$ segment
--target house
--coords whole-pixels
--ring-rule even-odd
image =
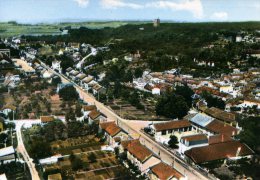
[[[1,112],[7,117],[8,117],[8,114],[12,112],[15,112],[16,111],[16,107],[12,105],[5,105],[5,106],[1,108]]]
[[[233,93],[234,89],[232,85],[230,84],[224,84],[226,85],[222,85],[219,87],[219,91],[223,93]]]
[[[67,44],[69,45],[67,46],[69,46],[75,50],[77,50],[78,51],[80,47],[80,43],[72,42]]]
[[[151,132],[154,136],[155,140],[162,143],[168,143],[169,140],[171,135],[175,135],[179,140],[181,136],[190,132],[191,130],[192,132],[192,127],[191,123],[187,120],[181,120],[177,121],[167,121],[169,122],[150,124]]]
[[[83,73],[79,73],[76,77],[76,81],[79,82],[80,82],[81,85],[81,81],[86,77],[87,77],[87,75]]]
[[[60,173],[56,173],[58,174],[54,174],[48,175],[48,180],[62,180],[62,177]]]
[[[97,109],[95,105],[83,105],[82,108],[81,112],[83,113],[84,118],[88,117],[89,113],[94,110],[98,110]]]
[[[210,107],[212,108],[207,108],[207,109],[203,111],[208,115],[221,121],[230,125],[232,125],[236,126],[237,122],[236,121],[236,115],[233,113],[227,112],[215,107]]]
[[[4,172],[4,174],[0,174],[0,179],[3,180],[7,180],[7,178],[5,174]]]
[[[152,180],[180,180],[185,179],[184,176],[175,169],[168,165],[162,162],[160,162],[160,163],[150,168],[148,175],[149,179]]]
[[[207,134],[206,128],[205,128],[208,124],[214,120],[215,119],[205,114],[200,113],[196,113],[194,114],[190,114],[184,117],[184,119],[190,121],[192,125],[194,130],[198,133]]]
[[[81,80],[81,87],[82,87],[87,90],[91,89],[90,88],[90,84],[95,81],[92,79],[94,79],[93,76],[89,76],[85,77],[85,78]]]
[[[220,121],[214,119],[212,122],[211,122],[205,127],[207,131],[210,135],[222,134],[226,135],[230,137],[232,137],[238,134],[238,129],[237,129],[234,127]]]
[[[41,123],[46,123],[51,122],[55,120],[54,116],[40,116]]]
[[[139,139],[131,139],[127,140],[122,140],[120,143],[119,148],[119,152],[120,154],[127,153],[127,150],[128,144],[134,141],[139,141]]]
[[[68,77],[73,69],[70,67],[66,69],[66,74]]]
[[[181,137],[179,145],[179,152],[182,156],[184,153],[184,152],[192,148],[197,147],[209,145],[208,141],[208,137],[204,134],[197,134],[193,135]]]
[[[126,132],[125,132],[118,126],[113,121],[111,122],[103,122],[99,124],[101,130],[102,129],[105,133],[105,137],[109,145],[112,145],[110,146],[114,147],[118,146],[119,142],[121,142],[121,140],[127,140],[128,136]]]
[[[62,69],[60,65],[61,63],[61,61],[55,60],[51,62],[53,63],[52,64],[51,68],[58,71],[60,74],[62,71]]]
[[[72,70],[69,74],[69,75],[74,82],[76,80],[76,76],[81,72],[74,70]]]
[[[238,107],[245,108],[250,107],[251,109],[254,105],[255,107],[256,105],[257,109],[260,109],[260,100],[256,99],[253,99],[248,98],[244,99],[243,103],[238,105]]]
[[[14,161],[16,158],[15,151],[13,147],[14,146],[8,146],[10,147],[1,148],[0,151],[0,162],[7,162]]]
[[[152,94],[156,95],[160,95],[160,88],[155,87],[153,88],[152,89]]]
[[[230,137],[238,134],[238,130],[234,127],[229,125],[229,124],[221,122],[222,121],[217,120],[214,118],[202,113],[199,113],[195,114],[189,114],[183,118],[190,121],[192,125],[194,130],[198,133],[206,134],[209,136],[211,135],[222,134],[230,136]]]
[[[142,174],[147,172],[149,169],[151,167],[159,163],[160,163],[160,159],[154,156],[152,152],[138,141],[130,141],[130,143],[128,143],[127,150],[127,157],[130,162],[136,166],[140,170]]]
[[[105,88],[100,85],[101,84],[95,83],[97,84],[93,84],[92,88],[94,96],[95,95],[104,94],[105,92]]]
[[[88,117],[88,123],[91,124],[95,123],[100,124],[98,123],[106,121],[106,116],[97,110],[92,110],[88,115],[89,119]]]
[[[250,158],[253,153],[254,155],[254,152],[245,144],[241,143],[238,141],[229,141],[227,142],[219,143],[201,147],[196,147],[186,151],[185,152],[186,159],[191,163],[194,164],[201,164],[210,162],[218,160],[233,159],[239,159],[244,157],[249,158]]]
[[[53,73],[46,69],[45,69],[41,71],[41,74],[42,78],[46,79],[50,79],[53,75]]]

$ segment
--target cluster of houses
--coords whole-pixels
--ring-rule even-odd
[[[162,161],[159,156],[153,153],[153,151],[148,148],[139,141],[139,139],[131,139],[128,133],[123,130],[115,122],[111,122],[103,122],[99,124],[100,130],[105,133],[105,137],[109,145],[114,148],[118,148],[120,155],[125,155],[128,161],[135,165],[141,173],[147,175],[151,179],[155,179],[153,180],[160,179],[186,179],[186,177],[171,166]]]
[[[179,74],[178,69],[174,69],[163,72],[152,72],[144,71],[143,76],[139,78],[133,79],[133,82],[131,83],[131,87],[157,95],[159,95],[169,89],[173,88],[177,85],[181,85],[185,84],[189,86],[198,96],[204,91],[208,92],[214,96],[220,98],[226,102],[226,110],[230,112],[230,107],[241,107],[241,113],[243,108],[251,108],[254,106],[258,109],[260,109],[260,89],[259,85],[260,75],[260,69],[254,68],[255,69],[250,69],[246,72],[242,72],[238,69],[234,69],[233,72],[227,75],[223,75],[219,78],[204,78],[206,79],[198,78],[194,78],[190,75],[183,75]]]
[[[140,139],[132,139],[129,134],[122,129],[113,121],[109,121],[106,116],[99,111],[95,105],[86,104],[82,106],[82,110],[83,118],[79,118],[78,120],[84,120],[90,125],[94,123],[99,126],[99,132],[104,134],[104,138],[108,145],[104,146],[103,149],[106,150],[110,149],[111,150],[118,148],[120,156],[124,154],[129,161],[138,168],[139,171],[143,174],[154,180],[158,179],[174,179],[172,180],[186,179],[186,177],[171,166],[162,161],[158,155],[154,154],[152,150],[149,149],[138,140]],[[53,116],[41,116],[40,119],[42,124],[44,124],[55,120],[57,118]]]
[[[93,94],[95,95],[105,93],[105,88],[98,83],[93,76],[87,75],[83,73],[73,69],[71,67],[67,69],[66,68],[66,73],[67,77],[71,79],[76,83],[81,86],[81,87],[87,91],[92,90]]]
[[[151,135],[154,140],[163,145],[168,145],[171,136],[175,136],[178,140],[178,147],[176,155],[178,155],[189,163],[198,165],[216,161],[219,160],[235,160],[241,158],[251,158],[254,153],[247,145],[238,141],[235,137],[239,134],[240,128],[238,127],[235,114],[221,110],[217,108],[211,107],[213,108],[205,108],[204,111],[198,112],[193,112],[184,117],[182,120],[175,120],[166,122],[149,124],[148,128],[150,131],[146,132]]]

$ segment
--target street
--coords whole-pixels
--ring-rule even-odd
[[[150,137],[143,133],[138,129],[136,127],[133,123],[129,123],[130,121],[122,118],[118,116],[118,115],[103,104],[96,100],[95,97],[90,94],[83,89],[78,85],[63,75],[59,73],[58,73],[47,66],[42,62],[41,63],[44,67],[60,77],[63,83],[64,82],[68,82],[72,83],[78,92],[79,92],[80,98],[87,102],[91,104],[95,104],[100,111],[101,112],[106,115],[108,120],[111,121],[115,121],[118,125],[121,128],[126,132],[133,138],[139,138],[141,143],[144,145],[160,158],[162,161],[172,166],[179,171],[179,172],[188,177],[188,179],[214,179],[214,177],[212,177],[206,176],[191,166],[187,164],[181,159],[172,153],[167,150],[158,143],[151,139]]]
[[[33,163],[33,159],[29,157],[28,153],[25,147],[23,142],[21,130],[23,126],[28,126],[26,127],[33,125],[31,124],[36,124],[40,123],[40,120],[17,120],[13,122],[16,124],[16,129],[18,144],[17,149],[16,149],[18,153],[20,153],[23,157],[24,160],[27,164],[29,168],[32,179],[33,180],[40,180],[38,173],[35,167],[35,164]]]

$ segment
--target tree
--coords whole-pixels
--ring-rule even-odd
[[[70,108],[70,109],[66,112],[65,117],[66,122],[70,123],[68,122],[72,122],[76,121],[76,119],[74,111]]]
[[[184,97],[185,100],[188,106],[191,107],[192,105],[192,96],[194,93],[191,88],[190,88],[186,85],[184,86],[177,86],[175,90],[175,94],[180,95],[183,97]]]
[[[259,130],[260,124],[259,117],[255,117],[251,116],[249,117],[244,117],[240,120],[239,121],[239,125],[242,129],[242,130],[238,136],[240,138],[241,142],[243,142],[250,146],[251,148],[257,152],[259,152],[260,140],[260,135]]]
[[[80,107],[82,106],[78,103],[76,104],[75,113],[77,117],[81,117],[83,114],[81,110],[82,107]]]
[[[80,158],[76,157],[72,162],[72,170],[76,171],[83,168],[83,162]]]
[[[88,132],[88,127],[87,125],[83,123],[78,121],[73,121],[75,122],[69,122],[68,125],[68,137],[78,137],[84,135],[86,135]]]
[[[178,147],[178,142],[179,144],[177,137],[173,135],[172,136],[171,134],[170,139],[168,142],[169,147],[175,149],[179,148]]]
[[[225,102],[221,99],[217,97],[213,97],[211,94],[206,91],[203,91],[201,95],[206,101],[207,102],[207,106],[210,107],[216,107],[221,109],[225,109]]]
[[[37,160],[43,158],[47,157],[51,155],[51,149],[50,144],[46,142],[42,139],[40,139],[32,141],[32,143],[30,147],[30,154],[32,154],[32,157]]]
[[[65,101],[73,101],[78,100],[79,96],[76,90],[73,86],[67,86],[63,88],[59,91],[59,96]]]
[[[58,76],[54,76],[56,77],[52,78],[52,85],[56,86],[61,83],[61,78]]]
[[[63,55],[58,58],[61,60],[61,65],[60,63],[62,70],[62,72],[65,73],[67,68],[72,67],[73,67],[74,63],[72,59],[69,57],[65,55]]]
[[[158,101],[156,105],[156,111],[157,115],[161,115],[165,116],[169,118],[181,118],[186,115],[189,109],[189,108],[185,100],[182,96],[176,95],[170,92],[162,96]]]
[[[88,158],[92,164],[93,163],[96,162],[96,155],[94,153],[90,153],[88,157]]]

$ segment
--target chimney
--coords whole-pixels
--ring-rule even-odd
[[[236,157],[238,157],[241,150],[241,147],[239,147],[237,148]]]
[[[221,142],[224,142],[224,135],[222,133],[221,138]]]

